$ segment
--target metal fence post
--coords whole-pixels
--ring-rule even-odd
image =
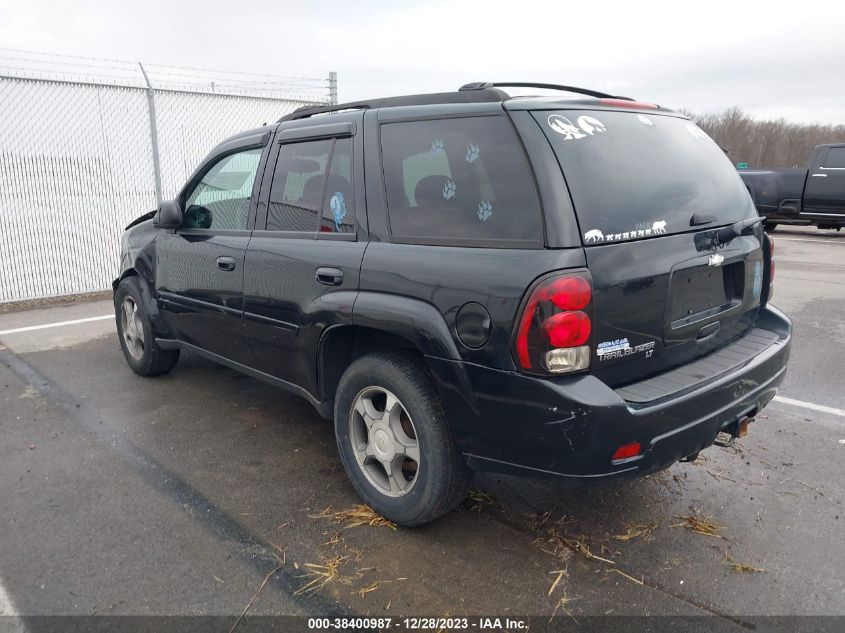
[[[155,105],[154,94],[153,88],[146,72],[141,62],[137,62],[140,68],[147,86],[147,96],[151,139],[156,201],[156,205],[160,205],[162,198],[161,173]]]
[[[329,73],[329,95],[330,99],[329,103],[332,105],[338,104],[337,79],[337,72],[333,71]]]

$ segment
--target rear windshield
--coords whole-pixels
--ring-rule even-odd
[[[695,214],[697,228],[707,228],[727,224],[757,215],[752,201],[740,177],[721,148],[698,127],[687,120],[671,116],[630,112],[565,110],[556,112],[542,111],[533,113],[554,149],[570,190],[585,245],[647,238],[691,230],[691,219]]]

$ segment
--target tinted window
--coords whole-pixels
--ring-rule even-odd
[[[354,204],[352,188],[352,138],[342,138],[336,140],[328,176],[320,230],[322,232],[337,232],[350,233],[354,231]]]
[[[253,185],[261,155],[263,150],[259,148],[226,156],[213,165],[186,200],[183,227],[188,228],[199,228],[223,230],[243,230],[247,229],[250,202]]]
[[[323,140],[281,145],[271,186],[268,208],[267,229],[281,231],[308,231],[313,232],[317,230],[317,220],[321,208],[324,178],[333,141]]]
[[[381,133],[385,179],[391,234],[404,237],[514,240],[538,240],[542,237],[539,203],[532,176],[521,146],[508,120],[503,117],[476,117],[454,119],[384,124]]]
[[[823,166],[826,168],[830,168],[845,169],[845,147],[833,147],[828,150],[827,155],[823,161]]]
[[[586,243],[603,243],[648,238],[668,233],[690,231],[692,214],[711,216],[715,220],[704,227],[721,225],[756,216],[756,211],[741,178],[721,148],[699,128],[687,120],[670,116],[608,111],[565,111],[555,112],[535,112],[534,116],[551,143],[564,173]]]

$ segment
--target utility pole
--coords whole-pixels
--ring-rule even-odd
[[[333,71],[329,73],[329,91],[330,105],[334,105],[338,104],[338,98],[337,85],[338,81],[337,76],[337,72]]]
[[[156,204],[160,206],[162,199],[161,174],[157,127],[154,94],[153,88],[146,72],[141,62],[138,62],[140,68],[147,86],[147,91],[148,109],[150,124],[150,132],[152,147],[152,154],[155,186]]]

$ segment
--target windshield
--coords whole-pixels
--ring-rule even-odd
[[[721,148],[704,132],[688,120],[666,115],[609,111],[536,111],[533,115],[551,143],[569,187],[584,241],[587,245],[647,238],[692,230],[691,218],[696,217],[695,227],[709,228],[756,216],[756,211],[742,180]]]

